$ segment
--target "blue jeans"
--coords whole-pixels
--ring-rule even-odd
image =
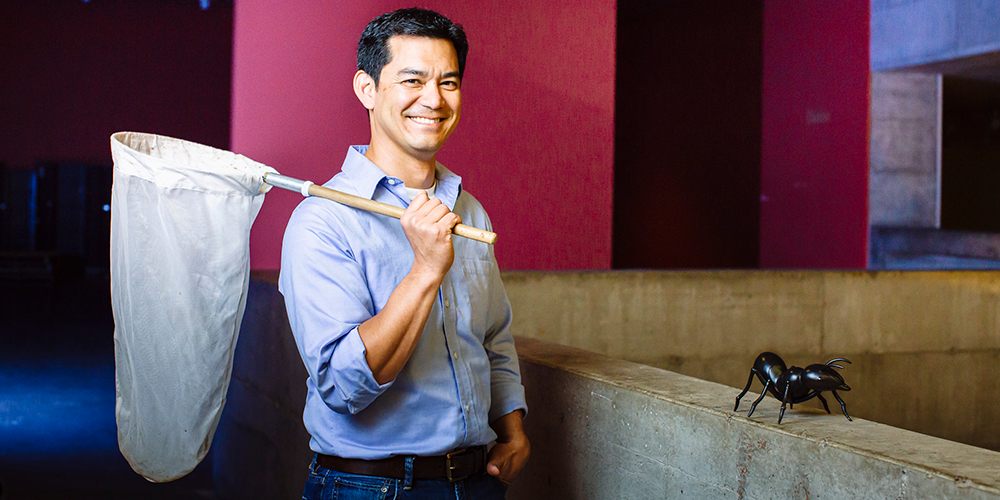
[[[487,474],[475,475],[451,484],[447,479],[397,479],[349,474],[330,470],[318,465],[314,457],[302,496],[303,500],[397,500],[501,500],[505,498],[507,486],[498,479]]]

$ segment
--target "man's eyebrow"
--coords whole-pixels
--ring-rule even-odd
[[[427,72],[425,71],[413,68],[405,68],[400,70],[397,74],[399,76],[410,75],[422,77],[427,78]]]
[[[400,70],[397,74],[398,76],[411,75],[425,78],[429,75],[426,71],[413,68],[405,68]],[[444,78],[460,78],[460,73],[457,71],[451,71],[453,72],[448,72],[441,76]]]

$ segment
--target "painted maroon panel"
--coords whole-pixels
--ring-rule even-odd
[[[762,117],[762,155],[760,259],[762,268],[865,268],[867,264],[868,225],[869,99],[869,0],[826,2],[791,0],[765,0]]]

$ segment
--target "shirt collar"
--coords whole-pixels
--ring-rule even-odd
[[[385,188],[392,191],[387,181],[391,178],[364,155],[368,148],[368,145],[353,145],[349,149],[341,171],[355,188],[360,196],[373,200],[378,184],[383,183]],[[436,197],[442,201],[450,210],[454,210],[454,206],[461,191],[461,177],[453,173],[441,164],[437,162],[435,175],[437,179]],[[405,188],[400,182],[400,189]],[[408,198],[404,201],[408,206]]]

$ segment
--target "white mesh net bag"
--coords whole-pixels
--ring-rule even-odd
[[[111,211],[111,294],[115,324],[116,410],[119,448],[136,472],[154,482],[175,480],[191,471],[207,454],[224,405],[249,283],[249,232],[269,186],[262,181],[263,172],[275,170],[237,154],[169,137],[123,131],[110,137],[114,169]]]

